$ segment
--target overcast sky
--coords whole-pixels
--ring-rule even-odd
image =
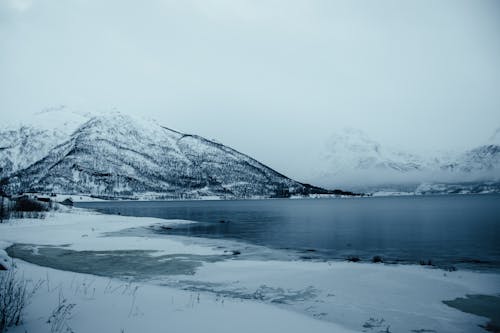
[[[482,143],[500,126],[500,1],[419,0],[411,1],[258,0],[248,1],[224,0],[159,0],[137,1],[115,0],[97,1],[75,0],[0,0],[0,110],[2,119],[17,120],[48,107],[64,104],[74,109],[91,111],[116,109],[123,112],[154,117],[171,128],[215,139],[251,155],[284,173],[305,181],[308,171],[330,134],[343,127],[359,128],[379,142],[414,150],[461,148]]]

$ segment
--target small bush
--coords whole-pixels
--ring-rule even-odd
[[[373,257],[372,260],[373,263],[381,263],[383,262],[383,258],[380,256],[377,255]]]
[[[73,331],[68,324],[68,320],[71,319],[73,308],[77,305],[73,303],[68,303],[67,298],[66,300],[60,292],[59,297],[59,302],[57,307],[55,308],[47,321],[48,324],[51,324],[51,333],[64,333],[62,332],[72,333]]]
[[[4,200],[4,203],[1,208],[0,213],[0,222],[3,222],[4,219],[15,218],[45,218],[47,212],[51,210],[58,210],[59,206],[52,201],[47,202],[43,202],[25,197],[20,198],[11,200],[11,199]]]
[[[347,261],[352,262],[358,262],[362,260],[359,257],[355,256],[351,256],[347,258]]]
[[[428,261],[421,260],[419,263],[421,264],[419,265],[426,266],[434,266],[434,264],[433,264],[432,260],[429,259]]]
[[[16,200],[14,205],[13,210],[19,212],[43,212],[48,211],[48,209],[47,205],[41,202],[28,198],[18,198],[20,199]]]
[[[3,222],[4,219],[8,219],[9,218],[10,210],[10,200],[7,198],[3,196],[0,196],[0,223]]]
[[[24,309],[40,285],[34,286],[32,290],[28,288],[28,281],[22,278],[18,278],[15,269],[10,269],[0,273],[0,333],[5,332],[8,327],[19,325],[21,323]]]

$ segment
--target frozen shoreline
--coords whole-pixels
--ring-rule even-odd
[[[353,199],[377,197],[398,197],[417,196],[415,197],[428,196],[459,195],[498,195],[500,191],[466,192],[468,191],[451,193],[445,192],[432,192],[426,193],[414,191],[380,190],[362,192],[362,195],[337,195],[333,194],[301,196],[292,196],[288,198],[274,198],[262,196],[258,196],[246,198],[226,198],[218,196],[204,196],[197,198],[191,198],[185,199],[177,198],[159,199],[158,196],[146,194],[141,196],[126,198],[108,198],[93,196],[86,194],[56,194],[53,196],[41,193],[30,193],[31,196],[48,197],[57,202],[61,202],[67,199],[71,199],[75,203],[113,202],[128,202],[155,201],[162,202],[205,201],[222,201],[245,200],[280,200],[284,199],[295,200],[333,199]]]
[[[49,273],[52,286],[60,285],[61,292],[76,304],[74,316],[68,323],[75,332],[97,331],[118,332],[124,327],[125,332],[141,330],[149,332],[157,331],[159,327],[175,327],[174,331],[231,331],[231,325],[237,325],[239,331],[290,332],[355,331],[378,332],[388,329],[392,332],[419,330],[434,330],[438,332],[483,332],[479,325],[484,325],[488,319],[458,311],[441,302],[472,294],[496,295],[500,293],[500,275],[464,271],[450,272],[422,267],[338,262],[315,262],[276,260],[234,260],[225,246],[214,246],[215,241],[205,242],[177,236],[161,237],[144,237],[117,235],[112,233],[125,229],[159,224],[190,223],[186,221],[104,215],[74,208],[71,213],[55,213],[42,220],[14,220],[0,226],[0,247],[5,248],[12,244],[32,244],[32,251],[37,251],[45,246],[54,246],[76,254],[102,252],[88,259],[90,263],[97,257],[116,255],[117,251],[137,251],[155,265],[167,265],[193,256],[201,263],[194,268],[194,274],[164,274],[139,281],[132,276],[97,276],[51,269],[16,260],[19,270],[32,280],[44,279]],[[42,288],[28,308],[24,328],[16,328],[13,332],[50,331],[50,326],[44,324],[48,317],[47,310],[56,306],[57,293],[47,286]],[[129,278],[140,292],[134,295],[104,293],[105,284],[124,285]],[[130,301],[134,297],[140,306],[137,315],[130,315]],[[87,287],[78,287],[87,290],[87,296],[77,291],[75,281],[85,281]],[[92,297],[88,296],[90,279],[95,287]],[[121,304],[120,311],[114,309],[107,312],[112,304]],[[219,259],[205,261],[202,256],[209,256]],[[93,316],[93,326],[86,326]],[[165,309],[159,316],[159,308]]]

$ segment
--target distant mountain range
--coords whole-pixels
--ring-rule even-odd
[[[17,128],[7,128],[0,131],[0,176],[9,181],[5,188],[7,193],[34,192],[93,195],[103,197],[166,199],[214,197],[224,198],[279,197],[295,195],[324,194],[332,192],[293,180],[279,173],[248,156],[226,146],[196,135],[184,134],[160,125],[156,122],[115,113],[95,116],[75,113],[63,109],[53,110],[36,115],[32,125],[23,125]]]
[[[500,192],[500,129],[496,131],[489,141],[484,144],[474,148],[460,152],[438,152],[425,157],[415,153],[388,148],[368,137],[364,132],[354,129],[346,129],[331,136],[326,145],[325,152],[317,164],[322,166],[313,179],[319,183],[327,185],[334,182],[338,185],[361,191],[375,192],[379,191],[394,192],[414,192],[418,194],[439,193]]]

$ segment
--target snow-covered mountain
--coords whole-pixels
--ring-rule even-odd
[[[441,169],[470,175],[479,179],[485,179],[500,180],[500,128],[493,133],[488,142],[483,145],[474,148],[457,155],[454,161],[441,165]]]
[[[206,196],[215,196],[229,198],[254,197],[276,197],[314,193],[325,193],[326,190],[297,182],[277,172],[253,159],[226,146],[195,135],[184,134],[162,126],[156,122],[117,113],[93,116],[74,129],[71,134],[59,129],[52,132],[41,131],[39,135],[23,135],[23,143],[18,143],[17,147],[29,147],[29,149],[19,148],[15,160],[24,162],[9,163],[10,169],[4,168],[4,173],[9,179],[7,190],[11,193],[26,191],[49,192],[72,194],[89,194],[103,196],[126,197],[173,198],[194,198]],[[2,145],[13,132],[1,133]],[[26,155],[30,155],[30,160],[25,162]]]
[[[14,193],[26,191],[55,192],[69,194],[89,194],[101,196],[157,198],[194,198],[210,196],[229,198],[252,197],[270,197],[329,192],[324,189],[297,182],[275,171],[253,159],[222,144],[194,135],[184,134],[162,126],[156,122],[115,113],[104,115],[94,115],[72,111],[60,106],[37,114],[28,123],[0,128],[0,178],[9,178],[8,192]],[[323,155],[318,161],[319,171],[311,180],[326,187],[339,186],[362,192],[379,190],[430,193],[459,192],[461,188],[472,192],[500,190],[500,129],[484,145],[459,153],[438,153],[426,156],[385,147],[357,129],[347,129],[330,137]]]
[[[424,156],[414,153],[388,148],[370,138],[360,130],[352,129],[345,129],[331,136],[326,145],[325,152],[317,164],[321,166],[313,180],[318,183],[327,186],[333,183],[342,186],[362,191],[382,189],[393,191],[412,191],[420,185],[425,184],[424,189],[439,182],[441,188],[447,184],[464,184],[468,188],[478,188],[477,184],[486,184],[484,188],[491,191],[492,185],[500,181],[500,130],[496,131],[489,141],[483,145],[461,152],[437,152]]]
[[[87,120],[89,116],[73,111],[68,110],[64,105],[59,107],[47,109],[38,113],[34,114],[32,118],[22,123],[5,125],[0,130],[0,178],[5,177],[17,171],[25,168],[37,161],[46,156],[51,149],[63,142],[67,140],[70,136],[81,124]]]
[[[409,172],[417,170],[421,170],[425,167],[424,162],[420,157],[414,154],[387,149],[377,142],[371,139],[362,131],[350,128],[332,135],[327,142],[326,153],[324,159],[330,162],[329,172],[336,174],[340,174],[347,170],[377,170],[382,171],[387,170],[391,170],[399,172]]]
[[[458,156],[453,162],[444,164],[440,166],[442,170],[459,173],[466,174],[473,176],[478,176],[478,178],[498,178],[500,175],[500,145],[492,144],[486,144],[466,151]]]

